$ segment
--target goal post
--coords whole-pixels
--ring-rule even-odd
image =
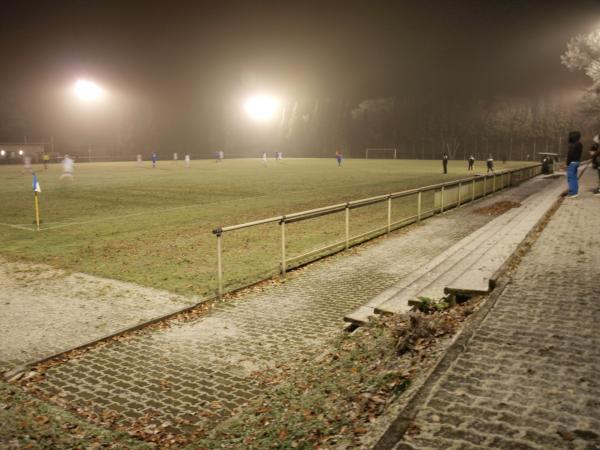
[[[397,159],[397,148],[375,148],[369,147],[365,149],[365,159]]]

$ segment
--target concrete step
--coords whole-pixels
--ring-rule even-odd
[[[447,265],[449,261],[460,260],[465,254],[465,252],[469,252],[481,244],[487,241],[506,225],[516,215],[520,213],[522,206],[510,210],[485,225],[443,252],[424,265],[409,274],[398,283],[385,290],[365,304],[344,317],[345,321],[357,323],[366,323],[369,317],[376,313],[375,309],[380,305],[384,303],[406,289],[422,277],[432,274],[436,269],[441,270],[440,266]]]
[[[543,197],[537,197],[538,204],[520,223],[511,228],[509,235],[498,243],[478,261],[454,280],[449,283],[443,291],[448,294],[470,296],[488,293],[494,287],[497,279],[511,256],[552,206],[565,187],[557,186],[552,192]]]
[[[524,203],[521,207],[508,211],[502,216],[504,220],[495,220],[488,232],[484,235],[485,239],[480,239],[469,242],[453,255],[446,259],[443,263],[408,287],[375,308],[375,313],[391,314],[405,312],[418,302],[418,297],[426,297],[437,300],[446,296],[444,289],[446,285],[454,280],[467,270],[500,242],[510,234],[513,227],[518,225],[521,221],[525,220],[535,207],[532,201]]]

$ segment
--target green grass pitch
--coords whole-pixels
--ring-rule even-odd
[[[265,166],[257,159],[226,160],[220,164],[210,160],[194,161],[189,169],[182,162],[160,161],[154,170],[148,161],[140,167],[134,162],[76,164],[74,180],[60,180],[61,165],[52,164],[46,172],[42,167],[35,167],[43,191],[40,195],[42,230],[35,232],[31,176],[21,174],[22,167],[13,165],[0,165],[0,228],[2,232],[1,256],[11,259],[22,259],[168,290],[184,294],[213,295],[216,288],[216,240],[211,230],[220,226],[226,226],[465,177],[469,175],[464,161],[450,161],[448,175],[441,174],[441,161],[387,160],[346,160],[340,169],[333,158],[269,160]],[[277,223],[225,234],[223,239],[225,284],[230,287],[240,286],[277,272],[280,253],[280,237]],[[288,256],[292,256],[342,239],[344,230],[343,213],[287,225]],[[351,231],[352,235],[385,225],[387,206],[383,203],[351,211]],[[407,200],[397,199],[393,206],[394,221],[407,215],[415,206]],[[510,162],[496,165],[498,169],[522,166],[528,163]],[[484,173],[484,161],[476,164],[476,173]]]

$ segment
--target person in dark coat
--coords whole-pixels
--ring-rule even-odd
[[[491,171],[493,174],[494,172],[494,161],[492,155],[490,154],[486,162],[487,172],[485,173],[489,173]]]
[[[442,160],[443,166],[443,173],[446,174],[447,174],[447,170],[449,157],[447,153],[445,152],[444,152]]]
[[[474,167],[475,157],[471,154],[468,159],[468,171],[472,171]]]
[[[598,174],[599,180],[598,188],[594,191],[594,195],[600,195],[600,135],[596,135],[593,139],[593,143],[589,151],[590,155],[592,159],[592,167],[596,170]]]
[[[568,186],[568,198],[574,198],[578,196],[578,168],[580,163],[582,151],[582,145],[580,141],[581,135],[580,131],[571,131],[568,136],[568,148],[566,165]]]

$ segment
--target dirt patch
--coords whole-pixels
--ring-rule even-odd
[[[153,318],[177,311],[202,300],[198,297],[185,297],[168,292],[115,280],[96,277],[81,273],[73,273],[45,265],[26,262],[9,262],[0,256],[0,306],[3,310],[0,319],[0,373],[71,347],[83,344],[121,329],[134,326]]]
[[[503,214],[513,208],[521,207],[521,203],[510,201],[501,201],[492,204],[488,206],[477,209],[473,212],[480,214],[491,216],[498,216]]]

